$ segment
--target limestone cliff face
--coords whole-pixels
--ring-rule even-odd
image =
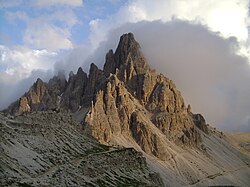
[[[208,133],[207,125],[204,118],[199,114],[192,114],[190,106],[186,106],[180,92],[176,87],[173,81],[151,69],[141,51],[140,46],[134,38],[132,32],[121,36],[118,46],[114,54],[111,49],[107,54],[103,70],[100,70],[96,65],[91,63],[88,76],[80,67],[75,75],[72,71],[67,81],[64,75],[59,74],[46,83],[39,79],[37,81],[26,94],[15,103],[9,107],[9,111],[15,114],[20,114],[31,111],[64,108],[74,113],[78,111],[83,107],[89,109],[84,119],[84,126],[87,132],[102,143],[116,142],[117,137],[124,137],[134,142],[140,146],[142,150],[163,160],[168,159],[169,155],[165,150],[166,141],[170,141],[180,145],[199,147],[201,140],[201,131]]]

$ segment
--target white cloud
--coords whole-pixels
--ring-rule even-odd
[[[42,49],[46,49],[51,51],[55,51],[59,49],[70,49],[74,46],[73,45],[70,39],[70,34],[68,30],[66,29],[61,29],[61,28],[50,25],[43,25],[38,28],[40,29],[37,29],[36,25],[30,25],[25,32],[23,39],[24,43],[32,47]]]
[[[210,27],[212,31],[216,32],[220,32],[224,37],[228,37],[233,36],[240,40],[246,40],[248,36],[247,24],[248,14],[248,10],[249,0],[213,0],[207,1],[193,0],[191,1],[161,0],[156,3],[152,1],[148,0],[134,0],[128,7],[128,11],[131,7],[135,7],[134,10],[139,14],[146,14],[146,18],[141,20],[146,20],[150,21],[160,19],[164,21],[169,21],[173,16],[179,19],[182,19],[190,21],[197,21]]]
[[[54,66],[55,62],[60,59],[60,54],[54,52],[50,52],[44,49],[42,50],[34,50],[21,46],[16,46],[11,48],[4,46],[0,45],[0,83],[1,87],[0,92],[0,96],[1,100],[0,105],[0,110],[6,107],[12,102],[23,94],[32,84],[38,77],[43,78],[47,81],[49,77],[53,76],[51,72]]]
[[[59,58],[57,53],[53,52],[50,52],[46,50],[33,50],[22,46],[18,46],[11,48],[9,48],[5,46],[0,45],[0,65],[2,66],[0,74],[1,74],[1,79],[8,80],[12,82],[16,82],[21,80],[22,79],[29,77],[32,71],[40,69],[41,70],[47,70],[52,69],[55,62]]]
[[[87,73],[89,70],[89,66],[91,54],[95,56],[97,54],[93,53],[93,47],[89,43],[84,45],[78,46],[78,47],[73,49],[66,58],[62,59],[61,60],[56,62],[54,68],[55,72],[59,72],[58,71],[64,70],[64,71],[66,75],[70,73],[70,71],[72,71],[76,72],[79,67],[81,66]],[[104,55],[103,58],[104,60]],[[87,63],[84,63],[85,62]]]

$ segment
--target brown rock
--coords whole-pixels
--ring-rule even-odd
[[[169,158],[170,155],[167,153],[164,147],[164,141],[150,128],[150,124],[145,121],[144,117],[141,113],[137,111],[138,112],[133,112],[130,119],[130,126],[132,134],[133,137],[138,144],[142,149],[144,151],[149,154],[153,155],[161,159],[161,160],[165,160]]]

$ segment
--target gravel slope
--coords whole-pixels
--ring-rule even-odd
[[[71,115],[59,112],[47,111],[49,112],[39,112],[21,116],[15,117],[0,115],[0,178],[0,186],[94,186],[162,186],[161,180],[157,174],[150,171],[146,163],[146,159],[142,157],[142,154],[131,148],[121,148],[105,146],[98,143],[89,137],[85,136],[79,125],[75,123]]]

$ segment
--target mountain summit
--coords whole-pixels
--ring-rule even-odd
[[[88,76],[80,67],[75,75],[72,71],[67,81],[60,73],[47,83],[45,83],[39,78],[26,94],[8,108],[11,113],[18,115],[27,112],[43,110],[64,108],[72,112],[76,112],[83,108],[90,108],[84,120],[86,128],[91,134],[94,137],[103,143],[107,143],[111,141],[116,141],[116,136],[125,135],[130,135],[141,147],[145,151],[156,156],[162,155],[157,147],[161,147],[161,138],[157,136],[152,127],[156,128],[169,139],[179,144],[198,146],[201,141],[200,135],[198,128],[208,134],[207,127],[204,118],[200,115],[194,115],[187,108],[180,93],[173,82],[161,74],[157,74],[155,70],[151,70],[146,60],[141,51],[140,46],[134,38],[132,32],[121,36],[118,46],[114,54],[111,49],[107,54],[103,70],[99,70],[95,64],[91,64]],[[161,157],[166,157],[164,153]],[[148,141],[154,139],[155,141]]]
[[[96,65],[92,63],[88,75],[80,67],[75,75],[72,71],[67,81],[61,73],[54,77],[47,83],[39,79],[34,84],[19,100],[9,106],[5,111],[15,115],[19,115],[36,111],[52,110],[56,111],[65,110],[70,111],[73,115],[82,125],[83,131],[103,144],[127,147],[132,147],[144,154],[151,169],[160,173],[165,185],[170,184],[170,186],[208,184],[218,184],[210,181],[218,176],[218,181],[226,181],[234,185],[235,179],[223,175],[223,171],[228,171],[235,168],[239,168],[241,164],[249,163],[249,159],[244,157],[227,143],[223,134],[215,129],[206,124],[204,117],[200,114],[193,114],[190,105],[186,105],[182,96],[173,81],[161,74],[150,68],[142,52],[139,44],[135,39],[132,33],[121,35],[118,46],[114,54],[112,49],[106,54],[106,58],[103,70],[100,70]],[[234,163],[229,163],[228,160],[234,160]],[[237,183],[241,182],[236,180]]]

